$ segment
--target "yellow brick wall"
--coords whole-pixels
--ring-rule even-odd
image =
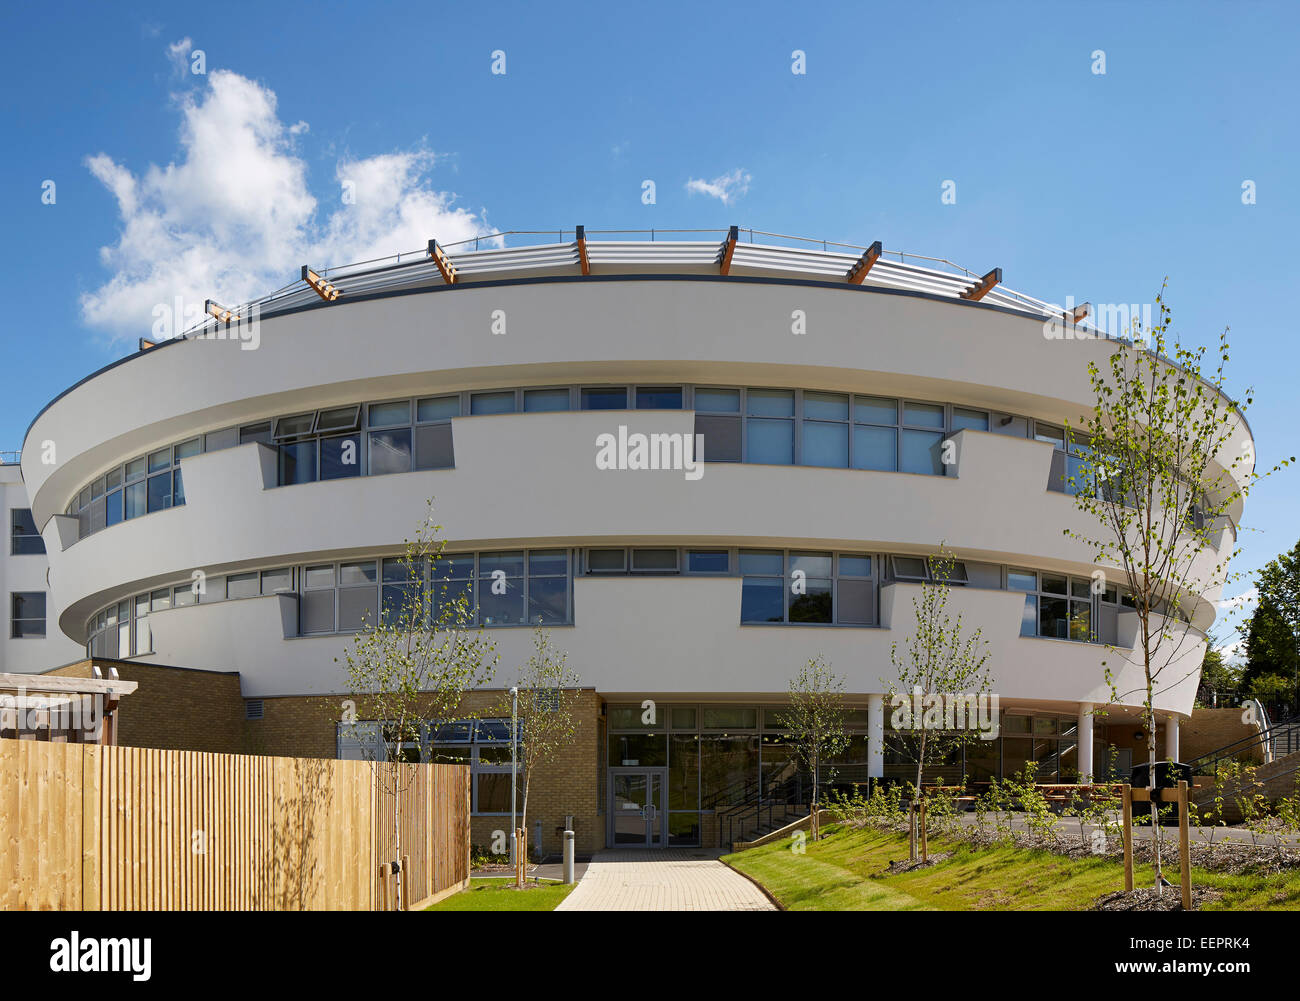
[[[244,704],[240,692],[240,678],[237,672],[223,673],[155,665],[134,661],[96,660],[106,677],[111,666],[117,668],[121,680],[137,682],[137,691],[121,699],[118,711],[117,744],[124,746],[229,753],[248,753],[244,741]],[[47,672],[52,675],[83,678],[92,678],[92,661],[83,661]]]

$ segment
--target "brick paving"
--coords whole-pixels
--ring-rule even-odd
[[[716,853],[685,850],[640,851],[634,850],[605,850],[596,854],[575,889],[556,910],[695,911],[751,911],[776,909],[763,893],[747,879],[718,861]]]

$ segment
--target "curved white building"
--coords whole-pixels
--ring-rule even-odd
[[[1039,762],[1044,782],[1103,772],[1106,744],[1132,748],[1140,695],[1095,725],[1090,710],[1111,701],[1103,661],[1116,671],[1119,690],[1140,689],[1141,664],[1124,664],[1137,619],[1113,585],[1094,595],[1092,554],[1063,531],[1085,525],[1065,487],[1062,424],[1091,410],[1087,362],[1103,363],[1115,341],[1062,335],[1059,310],[981,278],[841,247],[840,252],[737,241],[735,232],[717,241],[574,240],[516,249],[453,248],[333,273],[233,311],[246,326],[216,321],[97,371],[50,403],[29,428],[21,462],[35,523],[45,538],[58,630],[96,656],[239,674],[259,749],[281,753],[350,753],[330,722],[304,708],[346,688],[336,657],[397,586],[391,564],[435,497],[455,579],[464,581],[500,654],[502,688],[532,650],[531,624],[546,624],[591,692],[589,726],[562,776],[534,802],[547,846],[565,813],[578,817],[580,843],[706,844],[746,826],[759,798],[792,776],[774,721],[795,671],[818,654],[848,681],[857,733],[839,780],[905,771],[882,735],[891,645],[908,637],[926,557],[945,541],[964,567],[950,606],[988,639],[1003,735],[966,752],[948,771],[977,780]],[[502,826],[499,732],[484,724],[456,731],[476,763],[476,841]],[[1158,696],[1168,754],[1177,756],[1177,719],[1190,714],[1215,593],[1196,601],[1185,681]],[[656,453],[703,434],[705,461],[696,469],[639,468],[639,433]],[[1236,528],[1226,524],[1211,562],[1232,552]],[[505,571],[507,594],[492,593],[494,571]],[[641,722],[646,699],[657,706],[653,724]]]

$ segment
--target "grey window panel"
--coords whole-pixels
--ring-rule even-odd
[[[623,572],[626,568],[626,552],[621,549],[591,549],[587,555],[587,568],[589,572]]]
[[[254,572],[249,573],[228,575],[226,582],[226,596],[231,599],[253,597],[260,593],[259,588],[258,574]]]
[[[894,556],[891,560],[895,579],[916,581],[923,580],[927,577],[925,562],[922,558]]]
[[[1065,481],[1066,469],[1066,454],[1062,451],[1053,451],[1047,489],[1054,492],[1067,492],[1067,485]]]
[[[377,590],[373,587],[360,587],[356,588],[340,588],[338,593],[339,597],[339,631],[359,631],[367,624],[374,626],[377,620]]]
[[[209,433],[205,437],[205,451],[210,452],[233,447],[241,442],[238,428],[229,428]]]
[[[334,632],[335,591],[331,589],[315,591],[306,591],[302,593],[300,601],[300,630],[302,634]]]
[[[870,425],[857,424],[853,429],[853,469],[878,469],[885,472],[892,472],[898,468],[898,432],[892,428],[876,428]]]
[[[365,586],[374,584],[377,580],[377,569],[375,561],[350,562],[341,564],[339,568],[339,582],[341,586]]]
[[[712,462],[739,462],[741,458],[741,420],[739,416],[708,415],[697,414],[695,420],[695,434],[703,436],[702,459]]]
[[[277,419],[273,435],[275,439],[293,438],[308,434],[312,431],[315,420],[315,413],[306,413]]]
[[[998,412],[993,412],[990,416],[990,422],[989,429],[994,433],[1015,437],[1024,438],[1028,436],[1028,419]]]
[[[172,603],[173,607],[182,607],[194,605],[198,599],[189,586],[180,586],[173,589],[173,599]]]
[[[1103,643],[1114,644],[1118,642],[1118,613],[1119,609],[1115,606],[1104,604],[1100,605],[1100,611],[1098,627],[1098,640]]]
[[[678,552],[674,549],[646,549],[632,549],[632,570],[637,571],[676,571],[678,567]]]
[[[455,468],[452,428],[449,423],[417,427],[415,431],[415,468],[419,470]]]
[[[965,566],[968,577],[969,585],[980,588],[1001,589],[1001,569],[999,565],[973,562],[966,562]]]
[[[287,568],[265,571],[261,575],[261,594],[272,594],[279,590],[287,590],[291,589],[292,571]]]
[[[378,475],[409,472],[411,468],[411,428],[402,428],[391,430],[370,432],[368,437],[369,455],[369,471],[371,475]]]
[[[875,623],[874,590],[873,582],[869,580],[842,579],[838,581],[837,602],[837,619],[840,623],[869,625]]]
[[[461,411],[459,394],[444,396],[419,399],[416,404],[417,414],[417,422],[428,422],[442,420],[460,416]]]
[[[320,411],[316,419],[315,432],[322,434],[338,433],[358,429],[360,422],[360,405],[354,405]]]
[[[694,409],[698,411],[729,413],[740,414],[740,389],[696,388],[694,392]]]
[[[367,410],[368,428],[402,426],[410,423],[410,401],[399,401],[397,402],[369,405]]]

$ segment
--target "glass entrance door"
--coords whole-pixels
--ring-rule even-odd
[[[664,847],[666,769],[653,770],[611,769],[609,778],[610,800],[609,808],[610,824],[610,845],[616,847]]]

